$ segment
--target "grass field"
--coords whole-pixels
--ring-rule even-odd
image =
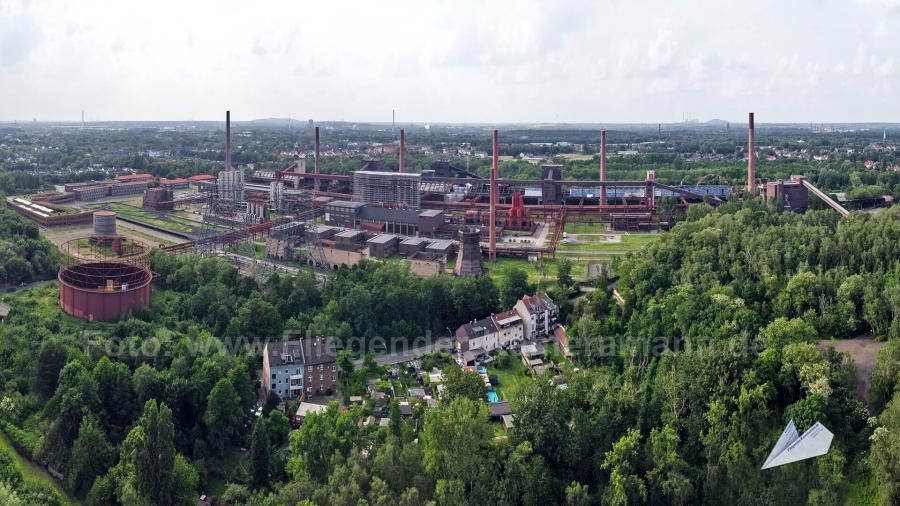
[[[620,236],[620,241],[614,242],[607,242],[600,235],[580,236],[574,239],[580,242],[574,243],[567,243],[561,240],[558,246],[558,250],[582,250],[605,251],[635,251],[641,249],[658,238],[660,234],[645,234],[623,233]]]
[[[120,203],[108,203],[101,206],[108,208],[123,217],[128,218],[143,223],[186,234],[194,234],[203,227],[203,223],[170,213],[160,212],[155,211]]]

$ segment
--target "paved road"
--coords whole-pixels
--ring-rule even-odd
[[[573,250],[568,250],[557,248],[556,253],[566,255],[578,255],[582,254],[591,255],[625,255],[637,251],[637,250],[626,251],[624,250]]]
[[[384,355],[376,356],[374,361],[379,365],[390,365],[407,362],[417,359],[425,355],[436,352],[450,350],[452,347],[450,338],[442,338],[428,345],[399,352]],[[353,362],[357,366],[363,365],[363,359],[359,359]]]
[[[18,286],[10,287],[0,292],[0,294],[10,293],[14,293],[19,291],[51,285],[56,283],[58,281],[55,279],[50,280],[38,281],[26,284],[22,286]]]

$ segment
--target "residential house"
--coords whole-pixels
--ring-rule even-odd
[[[282,399],[302,399],[323,393],[334,391],[338,383],[338,375],[335,352],[332,338],[321,338],[266,343],[263,354],[263,366],[262,385],[265,392],[274,392]]]
[[[523,320],[519,314],[514,309],[491,316],[498,335],[497,340],[500,347],[507,348],[517,345],[523,341],[524,337],[524,329]]]
[[[559,313],[559,308],[556,304],[547,294],[542,292],[532,296],[525,296],[517,302],[514,309],[522,319],[524,336],[526,340],[533,339],[550,335],[557,324]]]
[[[492,316],[481,319],[461,325],[456,332],[456,336],[458,349],[462,352],[471,352],[472,355],[478,355],[499,348],[499,336]]]

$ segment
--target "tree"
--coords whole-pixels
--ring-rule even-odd
[[[38,392],[45,397],[52,395],[56,389],[61,371],[66,364],[68,354],[66,349],[60,341],[53,339],[43,341],[36,361],[37,365],[37,373],[35,383],[36,388]]]
[[[640,432],[636,429],[629,429],[613,446],[612,450],[606,453],[601,468],[610,473],[609,484],[603,494],[602,498],[605,505],[624,506],[646,501],[647,497],[647,491],[645,483],[638,473],[637,464],[639,449]]]
[[[156,400],[150,400],[145,405],[143,414],[135,428],[130,432],[126,442],[123,458],[130,459],[133,466],[136,492],[149,500],[152,505],[167,506],[174,504],[175,478],[175,466],[174,429],[171,410],[164,404],[157,405]]]
[[[588,487],[577,482],[573,482],[565,488],[565,506],[589,506],[591,503]]]
[[[869,458],[869,464],[881,487],[884,504],[897,504],[900,500],[900,393],[896,393],[888,404],[886,408],[878,417],[880,425],[871,436],[871,454]]]
[[[261,418],[256,421],[253,427],[251,438],[250,459],[253,485],[258,488],[266,486],[269,478],[270,450],[268,436],[266,426],[266,422]]]
[[[512,268],[506,271],[501,294],[501,303],[504,308],[509,308],[515,305],[516,301],[529,292],[532,289],[528,282],[528,275],[524,270],[517,268]]]
[[[560,287],[567,289],[570,289],[574,283],[574,281],[571,275],[572,263],[568,258],[564,258],[559,261],[557,269],[557,281]]]
[[[231,382],[226,378],[221,378],[210,392],[207,401],[207,407],[203,419],[208,431],[207,441],[211,447],[219,451],[223,451],[228,441],[235,435],[247,416],[241,409],[240,399]]]
[[[475,402],[463,397],[457,397],[451,401],[449,405],[432,409],[426,412],[425,427],[422,437],[425,469],[437,480],[439,489],[441,481],[456,491],[455,481],[469,490],[478,474],[478,470],[484,452],[488,450],[493,432],[489,424],[486,405],[481,402]]]
[[[484,400],[487,394],[486,388],[482,379],[478,374],[464,370],[456,364],[451,364],[443,370],[446,393],[449,398],[462,397],[475,401],[479,401]]]
[[[84,497],[90,489],[96,477],[103,475],[111,464],[113,449],[108,443],[102,430],[98,425],[93,416],[87,416],[82,420],[78,435],[73,445],[69,466],[66,476],[66,486],[76,497]]]

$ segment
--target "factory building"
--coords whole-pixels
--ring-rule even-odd
[[[400,239],[398,236],[390,234],[380,234],[366,241],[369,248],[369,258],[386,258],[396,253],[398,250]]]
[[[767,182],[765,186],[765,191],[764,195],[766,202],[773,206],[779,211],[792,211],[800,213],[805,212],[809,204],[809,194],[808,189],[804,186],[800,180],[791,180],[787,181],[779,179],[780,180]]]
[[[94,181],[82,183],[71,183],[64,186],[66,192],[74,194],[75,200],[84,201],[96,200],[110,196],[116,196],[140,194],[147,190],[147,181],[130,181],[126,182],[114,181]]]
[[[218,196],[220,200],[232,202],[245,202],[246,198],[244,184],[244,175],[242,170],[225,170],[218,173]]]
[[[159,186],[172,189],[185,189],[189,187],[189,182],[187,179],[179,178],[175,178],[171,179],[161,178],[159,181]]]
[[[152,174],[142,173],[141,174],[117,175],[115,178],[117,182],[128,183],[138,182],[149,183],[153,182],[155,178]]]
[[[372,171],[365,170],[353,172],[353,200],[357,202],[363,202],[377,206],[416,209],[420,209],[420,196],[419,185],[422,177],[418,174]]]
[[[350,228],[360,228],[364,226],[369,229],[382,231],[386,233],[413,236],[433,236],[444,226],[446,217],[443,210],[423,210],[376,207],[359,202],[335,200],[325,204],[325,220],[328,225]]]

